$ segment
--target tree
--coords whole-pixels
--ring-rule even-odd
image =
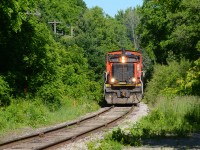
[[[167,16],[170,22],[169,22],[168,26],[172,26],[172,29],[170,33],[168,38],[164,41],[163,40],[160,44],[163,50],[167,51],[168,50],[172,51],[176,57],[181,58],[179,57],[184,57],[191,60],[197,60],[199,51],[198,53],[197,45],[200,40],[199,36],[200,32],[200,24],[199,20],[200,20],[199,14],[200,16],[199,9],[200,7],[199,0],[195,0],[191,1],[182,0],[179,6],[179,10],[175,13],[171,12]]]
[[[27,17],[26,14],[27,11],[30,11],[34,9],[38,1],[39,0],[33,1],[35,0],[12,0],[10,1],[1,1],[0,4],[0,17],[1,21],[2,21],[0,25],[1,27],[1,33],[4,31],[8,33],[8,31],[13,31],[15,32],[20,31],[21,26],[23,21],[26,20]]]
[[[141,45],[140,34],[137,34],[136,31],[138,25],[140,21],[140,19],[139,8],[134,8],[130,7],[124,11],[122,10],[118,11],[118,14],[114,17],[126,27],[126,32],[127,36],[130,40],[130,41],[134,43],[134,50],[141,52],[143,57],[143,62],[144,70],[147,70],[145,71],[152,69],[152,64],[150,59],[144,48]]]
[[[70,30],[69,27],[71,26],[75,26],[78,19],[78,16],[86,9],[86,5],[84,1],[82,0],[42,0],[44,1],[40,1],[38,8],[42,15],[41,19],[43,20],[41,21],[48,23],[48,21],[58,21],[61,23],[57,24],[57,30],[60,32],[64,32],[64,34],[69,34]],[[49,25],[50,26],[52,30],[53,29],[51,25],[53,24]]]
[[[120,24],[120,22],[115,20],[115,19],[108,16],[105,16],[102,9],[98,7],[95,7],[91,9],[87,9],[83,15],[80,18],[78,22],[78,27],[76,30],[76,34],[77,36],[75,38],[77,45],[83,47],[85,55],[88,60],[89,66],[89,68],[95,72],[95,79],[98,80],[102,77],[102,74],[105,69],[105,53],[109,51],[120,49],[124,47],[132,49],[131,41],[127,38],[126,33],[126,29],[124,25]]]
[[[126,26],[127,30],[127,35],[129,38],[134,44],[134,48],[137,50],[139,49],[138,36],[135,32],[140,19],[139,16],[138,11],[137,13],[137,8],[133,8],[131,7],[129,8],[124,11],[122,10],[118,11],[118,13],[115,17],[116,19]]]
[[[146,50],[149,56],[155,61],[161,63],[166,63],[169,54],[173,54],[177,60],[183,57],[187,58],[193,60],[197,59],[197,49],[196,47],[199,40],[199,0],[194,0],[191,2],[184,0],[156,1],[152,0],[144,1],[144,5],[140,9],[141,18],[137,33],[141,35],[141,44]]]

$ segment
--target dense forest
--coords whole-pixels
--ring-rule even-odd
[[[93,8],[89,9],[83,0],[12,0],[0,2],[0,100],[0,130],[7,127],[6,123],[12,121],[16,124],[23,124],[23,120],[27,120],[26,115],[20,116],[28,112],[34,116],[36,114],[42,118],[46,117],[46,112],[55,112],[68,102],[74,100],[84,102],[89,101],[102,102],[102,85],[103,81],[102,77],[105,69],[105,53],[109,51],[116,50],[124,48],[141,52],[144,58],[144,67],[146,74],[146,79],[149,80],[146,90],[146,102],[152,101],[153,97],[160,95],[179,95],[177,96],[189,95],[200,96],[200,32],[200,0],[188,0],[144,0],[143,5],[136,8],[131,7],[124,11],[120,9],[114,18],[104,13],[103,9],[97,6]],[[17,105],[23,105],[24,101],[29,103],[27,107],[20,110],[20,114]],[[24,124],[32,126],[33,121]],[[29,109],[41,109],[35,111]],[[56,27],[53,22],[57,22]],[[15,120],[10,119],[15,116]]]

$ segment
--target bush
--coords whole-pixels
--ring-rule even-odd
[[[199,112],[200,98],[198,97],[190,96],[181,96],[183,97],[177,97],[173,98],[161,97],[156,99],[157,103],[155,107],[156,109],[151,112],[147,117],[141,120],[139,127],[149,131],[146,137],[162,136],[166,136],[170,135],[175,136],[186,136],[195,131],[197,131],[200,129],[197,125],[199,122],[200,113]]]
[[[121,150],[123,146],[118,142],[114,140],[111,138],[111,134],[108,134],[104,140],[93,141],[88,143],[88,145],[87,145],[89,150]]]
[[[160,65],[158,64],[154,66],[154,70],[152,79],[147,83],[147,87],[145,93],[145,100],[146,102],[155,103],[156,97],[162,96],[163,95],[170,96],[174,96],[180,94],[180,86],[178,83],[178,81],[186,77],[186,73],[189,69],[191,65],[192,64],[188,61],[184,59],[183,59],[179,62],[174,62],[176,61],[170,62],[167,66],[165,65]]]
[[[56,124],[62,122],[66,122],[66,121],[74,119],[83,115],[89,112],[95,111],[100,108],[99,107],[95,101],[88,101],[87,99],[81,100],[76,100],[71,98],[65,97],[61,100],[63,104],[59,107],[60,108],[53,111],[51,106],[49,110],[49,106],[44,105],[44,100],[43,102],[40,98],[36,99],[31,99],[25,98],[27,99],[18,98],[14,100],[12,100],[10,105],[6,107],[0,107],[0,136],[11,130],[26,127],[33,127],[33,128],[51,124]]]
[[[199,95],[200,97],[200,91],[199,93],[200,89],[200,57],[199,59],[195,61],[192,67],[192,68],[189,69],[189,71],[187,71],[187,73],[186,77],[182,80],[181,81],[179,84],[180,84],[181,89],[180,91],[185,94],[194,95]]]
[[[0,106],[7,105],[11,104],[10,103],[10,91],[11,91],[7,82],[6,82],[4,77],[2,76],[0,76]]]
[[[185,120],[194,126],[194,128],[199,129],[200,129],[199,125],[200,123],[200,104],[199,99],[196,104],[192,104],[188,110],[185,115]]]
[[[4,108],[2,107],[0,110],[0,132],[2,132],[4,130],[10,129],[9,130],[18,128],[24,126],[28,126],[26,125],[33,127],[37,126],[39,124],[43,124],[46,122],[48,114],[48,110],[41,102],[37,101],[32,101],[34,102],[28,101],[23,100],[25,99],[18,99],[18,101],[12,102],[11,103],[8,107]]]
[[[63,102],[63,98],[65,91],[65,87],[61,81],[57,80],[57,81],[52,82],[43,86],[40,88],[39,89],[37,93],[38,98],[42,99],[42,100],[44,104],[45,105],[52,111],[54,111],[58,109],[62,104]]]
[[[105,143],[109,141],[116,142],[120,143],[124,145],[129,145],[138,146],[142,145],[142,143],[144,139],[166,137],[182,137],[190,135],[192,133],[200,130],[199,123],[200,125],[200,97],[185,96],[183,97],[177,97],[173,98],[161,97],[157,98],[157,103],[154,110],[147,116],[143,118],[139,122],[135,124],[131,127],[125,130],[123,130],[119,128],[115,130],[112,131],[112,133],[107,135],[105,139],[99,142],[100,143]]]

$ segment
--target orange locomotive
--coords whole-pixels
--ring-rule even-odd
[[[106,71],[104,77],[104,95],[105,99],[108,104],[138,104],[142,98],[143,97],[143,93],[142,66],[142,55],[138,52],[133,51],[129,50],[120,50],[118,51],[108,52],[106,56]]]

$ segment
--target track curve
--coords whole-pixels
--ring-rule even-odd
[[[0,144],[0,150],[24,149],[35,149],[39,150],[44,149],[53,149],[51,148],[56,147],[60,144],[61,144],[72,141],[77,138],[83,136],[87,134],[106,127],[118,121],[133,111],[134,106],[129,106],[131,107],[110,107],[102,111],[92,115],[73,122],[67,123],[55,128],[50,129],[39,133],[27,136],[22,137],[14,140],[5,142]]]

